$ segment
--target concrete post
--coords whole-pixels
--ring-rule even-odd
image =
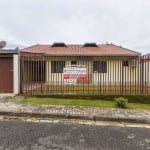
[[[13,82],[14,80],[13,85],[13,92],[14,94],[18,94],[19,92],[19,61],[18,54],[14,54],[13,57],[13,69],[14,67],[13,71],[14,69],[13,76]]]

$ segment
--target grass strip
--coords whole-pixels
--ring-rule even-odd
[[[46,97],[42,98],[32,97],[28,97],[26,98],[21,102],[28,104],[32,104],[49,105],[58,105],[75,106],[85,106],[94,107],[111,108],[115,108],[115,101],[101,100],[92,100],[76,99],[70,99],[54,98],[44,98]],[[127,108],[132,109],[145,109],[150,110],[150,104],[131,103],[128,103],[127,106]]]

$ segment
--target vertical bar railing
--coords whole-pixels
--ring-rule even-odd
[[[108,57],[78,56],[49,56],[34,54],[31,55],[27,54],[25,55],[21,55],[20,60],[20,76],[21,84],[20,88],[22,93],[39,94],[64,94],[89,95],[94,95],[111,94],[115,95],[124,94],[150,94],[150,55],[143,56],[139,57],[131,57],[133,56],[125,57]],[[76,84],[71,84],[69,85],[64,83],[63,74],[62,68],[67,65],[71,65],[71,61],[76,61],[78,65],[82,65],[86,66],[87,70],[87,78],[84,80],[77,79]],[[93,71],[93,66],[94,62],[98,64],[102,67],[97,73]],[[128,66],[123,66],[123,61],[128,61]],[[131,60],[135,60],[135,65],[131,66]]]

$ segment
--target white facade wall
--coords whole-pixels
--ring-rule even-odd
[[[51,73],[51,61],[47,61],[46,64],[46,82],[48,82],[50,84],[61,84],[63,81],[63,73]],[[65,65],[70,65],[70,61],[65,61]]]
[[[120,84],[120,82],[129,83],[133,83],[138,82],[140,81],[139,66],[131,66],[130,63],[128,67],[127,65],[126,67],[122,65],[122,60],[108,60],[107,63],[107,73],[93,73],[94,80],[93,78],[94,85],[95,84],[99,84],[97,83],[106,84],[111,84],[115,83],[116,84]]]
[[[19,81],[20,83],[19,78],[19,61],[18,54],[14,54],[13,57],[13,94],[19,94],[20,90],[19,92]]]
[[[122,60],[106,60],[107,62],[107,73],[93,73],[93,65],[92,61],[89,61],[89,62],[82,60],[80,60],[76,62],[78,63],[76,64],[81,65],[85,65],[87,68],[87,74],[91,74],[91,84],[120,84],[120,82],[128,83],[132,83],[134,84],[136,82],[140,82],[140,73],[139,66],[131,66],[129,63],[129,66],[125,67],[122,66]],[[61,84],[63,81],[63,73],[51,73],[51,61],[47,61],[46,64],[46,82],[48,82],[50,84]],[[71,61],[66,61],[65,65],[70,65],[71,63]]]
[[[143,80],[145,83],[146,81],[149,86],[150,84],[150,61],[146,61],[145,63],[144,61],[143,68],[144,73],[143,76]]]

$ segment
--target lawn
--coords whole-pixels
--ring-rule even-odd
[[[50,105],[59,105],[76,106],[89,106],[94,107],[111,108],[115,108],[115,103],[114,101],[98,100],[93,100],[77,99],[70,99],[54,98],[44,98],[46,97],[42,98],[32,97],[28,97],[26,98],[21,102],[28,104],[33,104]],[[130,109],[145,109],[150,110],[150,104],[131,103],[128,103],[127,107]]]

